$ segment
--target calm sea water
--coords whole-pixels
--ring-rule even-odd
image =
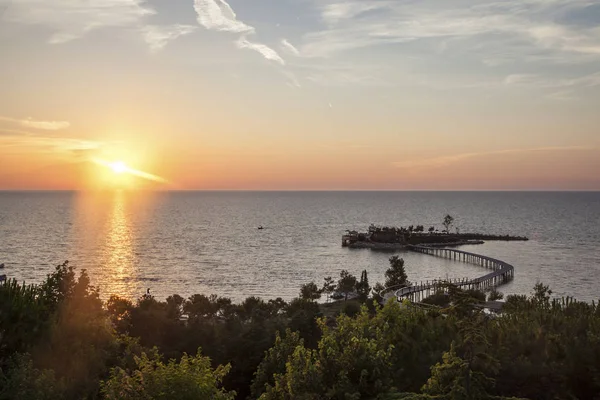
[[[60,262],[68,260],[79,269],[87,268],[94,284],[100,287],[103,298],[113,293],[134,299],[150,289],[159,299],[175,293],[187,296],[196,293],[214,293],[239,300],[252,295],[268,298],[281,297],[289,299],[297,295],[301,285],[312,280],[321,283],[325,276],[337,276],[343,268],[357,275],[364,269],[368,270],[371,283],[382,280],[391,253],[341,248],[341,236],[346,229],[366,230],[370,223],[385,225],[440,225],[443,215],[454,215],[461,231],[523,235],[530,237],[529,242],[491,242],[477,246],[466,246],[462,249],[498,258],[513,264],[517,270],[515,280],[500,290],[506,293],[529,293],[537,280],[549,284],[557,295],[571,295],[586,301],[600,298],[600,193],[496,192],[187,192],[153,193],[0,192],[0,263],[6,263],[4,274],[29,283],[39,282]],[[450,277],[475,277],[482,274],[481,268],[414,253],[399,252],[405,258],[408,277],[414,281]]]

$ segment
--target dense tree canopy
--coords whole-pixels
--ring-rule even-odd
[[[568,299],[554,299],[548,286],[537,284],[530,296],[508,295],[502,315],[483,314],[475,305],[486,295],[446,285],[439,294],[441,307],[424,308],[392,300],[382,307],[370,298],[319,306],[313,299],[263,300],[252,296],[239,304],[218,296],[194,295],[187,299],[174,295],[161,302],[148,294],[133,302],[113,296],[103,303],[84,271],[78,277],[68,264],[63,264],[40,285],[27,286],[11,281],[0,284],[0,399],[154,399],[169,398],[260,399],[496,399],[513,397],[544,400],[600,398],[600,306]],[[364,294],[365,273],[359,282],[346,272],[340,277],[354,282],[343,290]],[[391,276],[406,279],[401,259],[392,259],[391,264],[397,267]]]
[[[235,396],[234,392],[227,392],[219,387],[220,383],[229,370],[230,366],[220,366],[213,370],[209,359],[201,356],[200,351],[195,357],[184,354],[178,362],[171,360],[166,364],[161,361],[156,351],[150,355],[144,353],[140,356],[135,358],[135,369],[130,371],[117,367],[112,370],[108,379],[102,385],[102,393],[105,399],[112,400],[140,400],[147,399],[168,400],[172,399],[185,400],[209,399],[220,400],[232,400]]]
[[[318,300],[321,296],[321,292],[317,285],[313,282],[311,282],[301,286],[300,293],[300,298],[306,300]]]

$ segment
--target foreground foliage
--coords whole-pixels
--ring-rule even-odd
[[[149,356],[145,353],[135,359],[135,369],[130,371],[117,367],[112,370],[109,378],[102,386],[102,392],[106,399],[116,400],[169,399],[191,400],[202,399],[227,400],[234,398],[235,392],[227,393],[218,387],[223,378],[229,370],[229,366],[221,366],[213,371],[208,358],[202,357],[199,351],[195,358],[184,353],[179,362],[172,360],[165,364],[161,361],[156,351]]]
[[[174,295],[162,302],[145,295],[135,302],[113,296],[103,304],[84,270],[79,276],[65,262],[40,285],[22,286],[12,280],[0,285],[0,399],[234,399],[496,399],[513,397],[535,399],[600,399],[600,307],[570,299],[554,300],[548,287],[537,284],[530,296],[507,296],[503,315],[488,316],[474,306],[486,296],[449,286],[431,302],[442,307],[424,309],[405,303],[391,302],[382,307],[369,298],[366,272],[359,281],[344,273],[337,288],[344,298],[351,293],[350,282],[358,287],[358,296],[336,308],[341,315],[324,317],[316,300],[321,290],[309,283],[301,291],[302,298],[286,302],[280,299],[265,301],[251,296],[239,305],[219,296],[194,295],[187,299]],[[389,278],[406,282],[403,261],[392,258]],[[324,293],[331,294],[335,283],[328,279]]]

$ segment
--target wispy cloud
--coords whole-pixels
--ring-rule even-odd
[[[255,28],[237,19],[237,16],[232,7],[224,0],[194,0],[194,8],[197,14],[198,23],[207,29],[217,31],[237,33],[242,34],[236,42],[237,48],[254,50],[268,60],[274,61],[282,65],[286,63],[275,50],[265,44],[249,41],[248,36],[257,33]]]
[[[58,44],[77,39],[96,29],[107,27],[126,27],[139,26],[144,18],[155,13],[153,9],[147,6],[144,0],[90,0],[84,1],[62,0],[13,0],[4,15],[4,20],[25,24],[45,26],[50,28],[53,32],[47,41],[53,44]]]
[[[271,48],[263,44],[259,43],[252,42],[248,40],[246,35],[243,35],[235,42],[237,47],[241,49],[248,49],[253,50],[261,54],[265,59],[273,61],[285,66],[285,61],[281,58],[277,52]]]
[[[294,88],[299,88],[302,86],[301,85],[298,79],[294,73],[290,71],[284,70],[282,71],[283,75],[287,78],[287,85]]]
[[[45,130],[57,130],[66,129],[70,127],[70,123],[67,121],[45,121],[35,120],[31,118],[23,119],[18,119],[7,117],[0,116],[0,121],[18,124],[25,127],[38,129]]]
[[[300,64],[295,67],[304,73],[307,80],[319,85],[326,86],[389,86],[390,83],[383,78],[390,71],[381,66],[369,64],[365,65],[342,63],[334,63],[330,62],[325,64]]]
[[[34,135],[30,132],[17,129],[14,129],[0,128],[0,136],[11,136],[20,135],[27,136]]]
[[[498,50],[497,45],[512,46],[512,51],[500,52],[515,55],[515,49],[520,54],[531,53],[534,48],[563,53],[563,59],[576,52],[600,57],[600,31],[597,27],[573,23],[568,24],[560,19],[570,12],[584,9],[592,4],[585,0],[555,1],[533,0],[513,0],[467,4],[461,1],[443,1],[426,0],[415,2],[346,0],[342,1],[318,1],[314,3],[328,29],[307,34],[301,51],[303,55],[315,57],[330,56],[337,52],[369,46],[409,42],[413,41],[452,38],[467,39],[477,37],[477,42],[488,44],[482,47],[482,59],[491,61],[485,53]],[[498,42],[498,37],[509,39],[503,42]]]
[[[370,11],[386,8],[394,3],[390,1],[359,1],[353,0],[353,1],[326,3],[321,5],[322,15],[322,19],[329,24],[335,24],[341,20],[358,17],[367,12]]]
[[[169,42],[174,40],[181,36],[187,35],[195,31],[196,27],[188,25],[175,24],[175,25],[160,26],[154,25],[148,25],[142,28],[142,32],[145,40],[148,44],[152,52],[157,52],[163,49]]]
[[[444,156],[425,159],[402,161],[393,163],[393,166],[402,169],[433,169],[443,167],[471,159],[489,156],[502,155],[525,154],[529,153],[542,152],[578,151],[593,150],[593,147],[585,146],[557,146],[555,147],[543,147],[533,148],[511,149],[482,152],[463,153],[454,155]]]
[[[285,51],[292,55],[297,56],[301,55],[300,54],[299,50],[286,39],[282,39],[281,42],[281,46],[284,50]]]
[[[525,84],[533,82],[536,82],[538,78],[537,75],[533,74],[512,74],[507,76],[504,80],[504,84],[506,85]]]
[[[12,148],[13,149],[20,149],[27,153],[45,153],[54,155],[58,154],[80,155],[88,153],[99,149],[103,147],[104,143],[97,141],[63,137],[50,137],[32,134],[30,135],[20,135],[16,135],[0,136],[0,146],[4,149]]]
[[[545,88],[558,88],[581,87],[591,87],[600,86],[600,72],[594,73],[578,77],[564,78],[559,79],[546,77],[535,74],[512,74],[507,76],[504,80],[504,84],[507,85],[532,87]]]
[[[563,101],[570,101],[575,100],[578,98],[577,97],[572,90],[564,90],[556,92],[550,93],[547,97],[552,100]]]
[[[147,4],[146,0],[87,0],[83,1],[67,0],[13,0],[4,15],[4,19],[11,22],[32,25],[38,25],[50,28],[51,32],[47,43],[54,44],[63,44],[80,38],[92,31],[103,28],[123,28],[141,32],[151,51],[156,52],[165,47],[167,43],[179,37],[193,32],[193,27],[179,24],[163,26],[146,24],[146,19],[158,13]]]
[[[197,18],[198,22],[207,29],[229,32],[242,33],[254,33],[256,29],[238,20],[236,14],[228,3],[223,0],[195,0],[194,7],[198,17]]]

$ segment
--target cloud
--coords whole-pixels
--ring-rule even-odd
[[[175,24],[177,25],[159,26],[149,25],[142,28],[142,32],[145,40],[148,44],[152,52],[157,52],[161,50],[171,41],[176,39],[181,36],[187,35],[195,31],[196,27],[188,25]]]
[[[504,83],[506,85],[510,85],[528,83],[535,82],[536,78],[537,80],[537,75],[533,74],[511,74],[505,78]]]
[[[30,132],[16,129],[10,129],[0,128],[0,136],[13,136],[17,135],[27,136],[34,135]]]
[[[580,87],[594,87],[600,85],[600,72],[573,78],[552,79],[540,76],[536,74],[512,74],[507,76],[504,80],[504,84],[507,85],[530,86],[542,88],[557,88]]]
[[[560,15],[589,6],[589,0],[556,1],[536,0],[509,0],[467,4],[463,1],[440,1],[428,0],[406,2],[392,1],[359,1],[355,0],[335,1],[314,0],[315,7],[319,10],[321,18],[327,25],[327,29],[307,34],[301,54],[311,57],[328,57],[335,53],[364,47],[424,40],[443,40],[447,38],[467,39],[476,38],[482,53],[498,50],[499,45],[505,51],[507,46],[513,50],[499,52],[518,56],[515,51],[524,55],[531,54],[533,49],[546,50],[553,53],[560,53],[564,59],[573,52],[600,57],[600,31],[595,25],[574,23],[560,24]],[[486,55],[483,59],[491,59]]]
[[[201,25],[210,30],[214,30],[239,33],[254,33],[256,29],[238,20],[236,14],[228,3],[223,0],[194,0],[194,8],[197,14],[197,20]]]
[[[48,41],[52,44],[65,43],[79,38],[96,29],[108,27],[124,27],[139,26],[144,18],[155,13],[153,9],[146,6],[144,0],[90,0],[84,1],[62,0],[13,0],[4,15],[4,19],[11,22],[49,27],[53,32]]]
[[[22,151],[29,153],[33,152],[40,153],[56,154],[57,152],[65,154],[77,155],[87,154],[103,147],[103,142],[62,137],[52,137],[33,135],[17,135],[0,136],[0,148],[24,149]]]
[[[235,42],[239,49],[248,49],[253,50],[261,54],[265,59],[273,61],[285,66],[285,61],[281,58],[277,52],[271,48],[263,44],[249,41],[245,35],[243,35]]]
[[[237,19],[237,15],[229,4],[224,0],[194,0],[194,8],[197,14],[197,20],[199,24],[210,30],[243,34],[235,42],[237,48],[254,50],[260,54],[266,59],[285,65],[284,61],[276,51],[270,47],[264,44],[248,40],[248,36],[256,33],[255,28]]]
[[[392,2],[388,1],[348,1],[346,2],[326,4],[322,5],[322,19],[329,24],[334,24],[341,20],[357,17],[369,11],[387,8]]]
[[[288,81],[286,83],[288,86],[296,88],[300,88],[301,86],[300,82],[299,81],[294,73],[290,71],[283,70],[282,72],[285,77],[286,77]]]
[[[390,83],[383,79],[382,76],[392,72],[383,66],[369,64],[369,65],[352,64],[334,63],[329,63],[317,65],[313,64],[302,64],[295,66],[300,70],[306,73],[306,80],[310,81],[316,84],[324,86],[390,86]]]
[[[66,121],[37,121],[29,119],[21,121],[22,125],[27,127],[46,130],[57,130],[66,129],[70,127],[70,123]]]
[[[549,94],[547,97],[552,100],[561,101],[569,101],[576,100],[577,98],[572,90],[562,90],[564,91],[560,91]]]
[[[542,147],[536,148],[514,149],[480,152],[467,153],[416,160],[411,160],[392,163],[394,167],[405,169],[429,169],[443,167],[470,159],[498,155],[524,154],[538,152],[572,151],[578,151],[591,150],[594,148],[587,146],[566,146],[558,147]]]
[[[299,50],[294,46],[287,40],[286,39],[282,39],[281,41],[281,45],[284,50],[290,54],[295,56],[299,56],[300,54]]]
[[[590,87],[600,86],[600,71],[595,73],[591,74],[577,78],[571,79],[563,82],[563,86],[573,86],[580,85]]]
[[[306,79],[314,83],[324,86],[349,86],[347,85],[356,86],[390,86],[382,80],[371,75],[363,75],[355,71],[348,71],[344,72],[337,72],[329,73],[317,72],[309,74]]]
[[[0,121],[3,121],[11,123],[15,123],[25,127],[38,129],[45,130],[59,130],[66,129],[70,127],[70,123],[67,121],[41,121],[30,118],[25,119],[21,120],[7,117],[0,117]]]

